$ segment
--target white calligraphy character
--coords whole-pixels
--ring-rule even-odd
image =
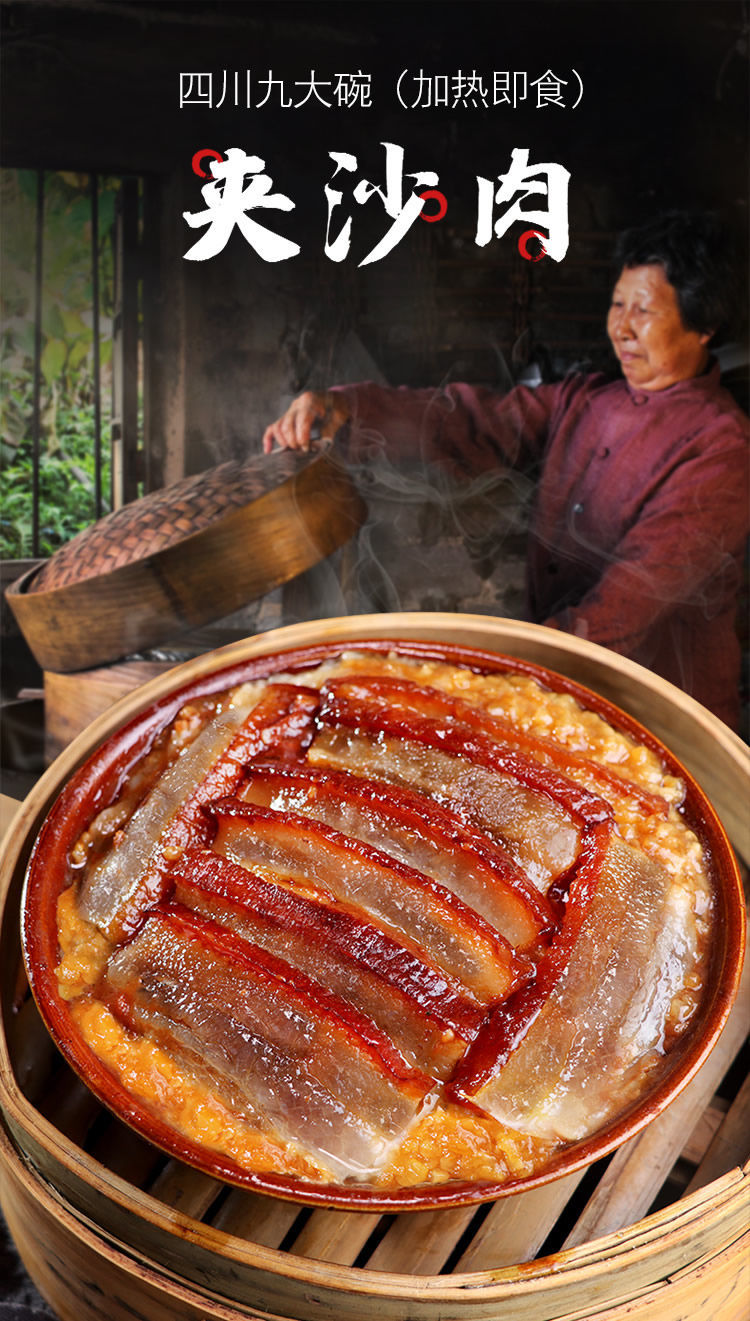
[[[206,232],[184,255],[186,259],[198,261],[213,257],[223,250],[235,226],[239,228],[246,240],[265,261],[274,262],[285,260],[300,253],[299,245],[268,229],[245,213],[255,210],[270,209],[289,211],[296,205],[282,193],[270,193],[272,179],[262,172],[266,163],[257,156],[248,156],[241,148],[228,148],[224,160],[209,163],[213,181],[202,188],[201,193],[207,209],[200,212],[183,212],[184,218],[193,229],[208,225]],[[245,186],[248,175],[251,181]]]
[[[516,220],[545,225],[549,237],[543,237],[545,253],[558,262],[566,255],[569,243],[568,194],[569,171],[557,163],[528,164],[529,149],[513,149],[511,157],[511,165],[506,174],[497,176],[500,186],[496,191],[494,181],[478,176],[478,207],[475,243],[484,247],[494,235],[501,238]],[[523,210],[524,203],[534,195],[547,196],[547,209]],[[517,199],[493,223],[494,206],[510,202],[513,198]]]
[[[385,189],[362,178],[353,189],[353,199],[361,205],[377,194],[393,222],[383,237],[358,265],[363,266],[379,260],[393,250],[423,210],[424,200],[417,191],[421,188],[435,188],[440,178],[434,171],[423,171],[409,174],[405,177],[415,181],[412,190],[404,201],[404,149],[392,143],[383,143],[386,153]],[[328,211],[325,252],[331,260],[340,261],[348,254],[351,239],[352,217],[348,216],[335,238],[331,234],[333,212],[343,201],[343,192],[326,185],[324,190],[327,199]],[[347,152],[328,152],[336,164],[332,180],[343,170],[353,173],[358,169],[357,158]]]

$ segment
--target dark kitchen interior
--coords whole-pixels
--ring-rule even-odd
[[[618,229],[671,206],[717,207],[744,237],[747,217],[746,6],[739,3],[538,3],[470,4],[459,11],[452,5],[92,3],[3,3],[3,165],[9,169],[118,175],[136,208],[124,238],[123,277],[140,294],[141,364],[142,416],[131,399],[121,418],[118,503],[259,450],[263,429],[301,389],[372,377],[394,384],[436,385],[452,380],[478,381],[502,389],[519,380],[557,379],[573,364],[605,365],[609,359],[602,329],[609,293],[611,244]],[[515,474],[467,503],[425,474],[397,472],[364,473],[370,517],[358,544],[358,570],[344,593],[337,559],[282,592],[270,594],[224,625],[223,638],[322,615],[401,609],[465,611],[517,617],[521,612],[527,479]],[[213,259],[184,261],[191,237],[181,213],[201,205],[191,161],[196,149],[232,145],[262,154],[275,185],[295,200],[283,232],[301,243],[298,257],[279,263],[262,262],[237,229]],[[360,268],[357,260],[383,231],[382,210],[362,207],[349,258],[336,264],[323,253],[326,219],[323,185],[331,178],[330,151],[352,151],[369,180],[383,176],[385,141],[405,147],[405,169],[435,169],[451,206],[440,224],[415,224],[389,256]],[[569,168],[570,247],[564,261],[522,261],[511,232],[481,249],[474,241],[476,177],[497,175],[517,146]],[[400,109],[394,89],[400,71],[494,70],[497,65],[533,80],[550,70],[564,80],[568,104],[536,106],[530,85],[515,106]],[[245,108],[245,71],[284,81],[285,92],[345,70],[370,73],[373,104],[366,108],[326,106],[311,96],[303,107]],[[4,607],[6,728],[37,724],[38,703],[16,701],[42,683]],[[206,71],[228,78],[222,108],[180,104],[180,73]],[[746,352],[728,345],[726,379],[741,400],[747,396]],[[413,549],[407,567],[397,549],[405,536]],[[584,95],[573,109],[574,72],[580,77]]]
[[[465,380],[504,389],[519,381],[556,380],[575,363],[598,369],[610,361],[603,329],[610,288],[612,242],[618,230],[671,207],[714,207],[727,218],[744,252],[748,226],[747,3],[735,0],[503,0],[499,3],[194,3],[136,0],[2,0],[2,165],[6,169],[120,177],[132,203],[122,265],[140,309],[129,368],[140,380],[142,411],[131,401],[121,419],[117,500],[130,500],[232,459],[260,452],[263,430],[299,391],[368,378],[420,387]],[[389,467],[356,475],[370,510],[353,559],[348,547],[292,582],[191,634],[166,637],[135,662],[158,667],[246,634],[325,615],[403,610],[459,611],[521,617],[528,478],[511,475],[464,500],[433,474]],[[196,150],[233,147],[261,155],[276,188],[296,202],[277,227],[301,245],[299,257],[277,264],[263,263],[238,231],[211,261],[183,260],[194,237],[181,215],[200,208],[200,185],[190,165]],[[406,170],[436,170],[450,207],[440,224],[416,224],[386,259],[361,268],[357,261],[383,232],[383,209],[361,210],[349,259],[335,264],[323,254],[331,151],[352,152],[367,179],[382,179],[385,141],[406,148]],[[516,147],[528,147],[533,161],[557,161],[570,170],[570,247],[563,262],[520,260],[513,232],[481,249],[474,242],[477,175],[497,176]],[[2,604],[2,791],[20,798],[55,751],[44,729],[44,676],[4,600]],[[401,70],[490,73],[497,68],[538,78],[550,69],[566,81],[567,105],[536,107],[530,92],[517,106],[401,109],[393,90]],[[287,89],[349,70],[372,74],[372,107],[336,108],[309,100],[304,107],[233,107],[233,77],[283,78]],[[725,381],[743,407],[750,401],[746,323],[721,347]],[[180,74],[202,71],[229,78],[223,106],[180,105]],[[50,1316],[7,1250],[9,1321]],[[38,557],[3,564],[3,590]],[[750,646],[746,589],[739,625],[746,657]],[[582,78],[583,98],[573,109],[573,70]],[[739,257],[738,284],[747,289],[747,260]]]

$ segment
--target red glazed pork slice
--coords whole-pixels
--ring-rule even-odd
[[[364,912],[343,905],[301,895],[261,877],[207,849],[186,854],[174,870],[175,900],[271,951],[324,985],[372,1019],[391,1039],[408,1062],[439,1078],[447,1077],[479,1027],[483,1012],[472,1002],[453,991],[442,974],[411,949],[367,921]]]
[[[389,783],[334,770],[254,767],[241,795],[244,800],[280,810],[294,810],[323,821],[343,833],[385,850],[388,854],[434,878],[465,901],[501,932],[515,948],[528,949],[553,927],[555,919],[550,906],[503,849],[426,796]]]
[[[82,885],[78,901],[80,915],[114,940],[136,928],[142,916],[163,894],[170,865],[187,846],[204,842],[211,829],[202,807],[212,799],[235,791],[242,780],[248,760],[276,748],[303,747],[312,735],[312,719],[320,698],[314,690],[283,684],[269,686],[258,700],[257,693],[244,702],[230,706],[210,723],[154,785],[108,854],[89,870]]]
[[[363,676],[337,681],[350,697],[360,694],[370,700],[375,698],[387,705],[393,714],[408,713],[439,721],[449,721],[454,728],[464,728],[484,735],[507,748],[531,757],[542,765],[573,779],[595,793],[600,793],[610,802],[613,795],[619,799],[631,799],[644,814],[664,815],[669,808],[665,799],[628,780],[615,769],[594,760],[583,752],[569,747],[551,738],[525,730],[507,717],[428,685],[419,684],[408,678],[383,675]]]
[[[365,909],[379,924],[385,924],[397,938],[403,936],[424,951],[426,959],[441,970],[453,986],[485,1006],[503,999],[516,986],[528,978],[533,968],[529,960],[515,951],[485,920],[437,882],[367,844],[346,837],[325,824],[296,813],[278,811],[226,799],[211,806],[219,827],[214,846],[216,851],[249,869],[268,868],[279,875],[293,878],[295,886],[322,888],[338,899]]]
[[[574,1140],[587,1135],[622,1111],[640,1093],[649,1073],[660,1061],[678,1025],[671,1021],[673,1001],[683,983],[699,969],[698,938],[687,895],[671,886],[666,873],[612,835],[597,884],[588,901],[565,970],[514,1048],[501,1017],[490,1023],[463,1061],[452,1084],[456,1098],[472,1102],[500,1121],[542,1137]],[[514,1006],[508,1001],[509,1018]]]
[[[407,1065],[376,1026],[317,983],[270,954],[175,904],[154,911],[138,934],[111,958],[107,975],[115,1012],[187,1058],[199,1058],[233,1100],[240,1097],[247,1117],[315,1155],[336,1177],[366,1176],[376,1171],[413,1121],[433,1081]]]
[[[312,764],[337,766],[403,783],[430,795],[482,829],[498,835],[534,884],[546,893],[552,882],[564,877],[574,863],[580,846],[580,824],[586,814],[611,811],[606,803],[572,781],[526,755],[505,747],[487,732],[456,722],[449,713],[441,713],[435,691],[400,681],[390,687],[381,679],[332,680],[325,688],[319,720],[325,726],[307,754]]]

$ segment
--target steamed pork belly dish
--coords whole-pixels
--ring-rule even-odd
[[[376,650],[371,643],[359,649],[316,648],[252,670],[188,688],[116,744],[104,771],[83,771],[65,832],[38,846],[32,866],[61,874],[47,954],[55,994],[71,1023],[95,1090],[159,1143],[235,1181],[331,1196],[344,1189],[385,1196],[441,1186],[500,1190],[554,1169],[566,1152],[618,1122],[658,1085],[691,1034],[710,981],[716,899],[709,852],[682,807],[685,785],[656,742],[610,720],[605,704],[587,706],[570,684],[497,657],[490,669],[445,649]]]

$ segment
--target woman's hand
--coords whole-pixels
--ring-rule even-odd
[[[350,418],[350,409],[344,397],[338,393],[326,391],[322,392],[306,392],[294,399],[284,414],[266,428],[263,438],[263,452],[269,454],[276,443],[280,448],[307,451],[311,448],[312,430],[318,425],[318,435],[321,440],[332,439],[340,428]]]

